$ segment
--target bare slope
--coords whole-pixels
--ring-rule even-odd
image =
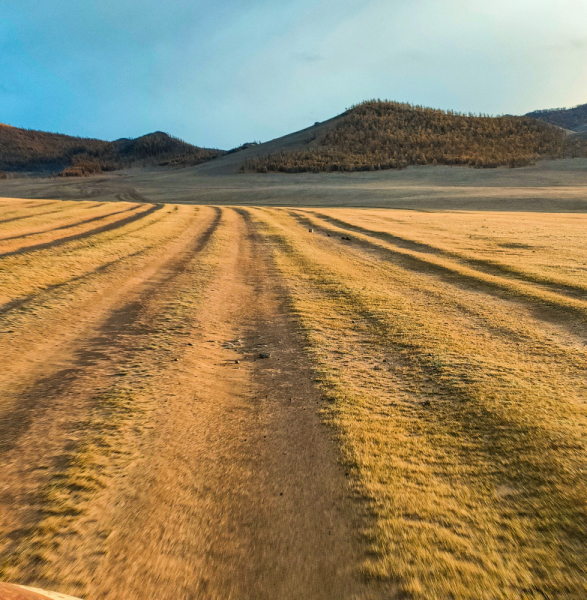
[[[247,147],[237,152],[230,152],[211,163],[203,165],[198,169],[201,173],[217,175],[226,175],[242,172],[242,166],[250,161],[254,161],[266,156],[281,152],[299,151],[304,149],[318,137],[323,135],[337,123],[342,117],[338,116],[322,122],[318,122],[311,126],[298,131],[261,144],[247,145]]]

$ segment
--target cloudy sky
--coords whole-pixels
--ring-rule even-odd
[[[354,103],[371,98],[391,99],[469,112],[522,114],[534,109],[587,103],[587,0],[171,0],[0,0],[0,122],[22,127],[111,139],[133,137],[161,129],[195,144],[226,149],[251,140],[265,141],[338,114]]]

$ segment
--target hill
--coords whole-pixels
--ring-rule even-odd
[[[227,152],[194,146],[162,132],[156,132],[134,139],[123,138],[112,142],[16,128],[0,124],[0,178],[6,177],[5,173],[58,174],[65,177],[95,174],[139,165],[174,166],[197,166],[200,174],[219,175],[241,172],[343,172],[399,169],[412,165],[458,165],[488,168],[503,166],[517,167],[532,164],[541,157],[587,157],[587,124],[583,135],[569,135],[570,131],[582,131],[582,118],[587,123],[587,105],[566,110],[536,111],[525,116],[508,115],[496,117],[468,115],[393,102],[369,101],[358,105],[331,119],[265,143],[249,143]]]
[[[187,143],[162,132],[156,132],[134,139],[122,139],[111,142],[96,139],[75,137],[59,134],[22,129],[6,125],[0,125],[0,171],[11,172],[48,173],[58,173],[64,176],[78,176],[129,167],[139,162],[146,165],[196,165],[221,155],[223,151],[200,148]]]
[[[308,133],[304,143],[296,147],[262,154],[263,146],[258,147],[255,155],[242,163],[241,171],[266,172],[288,172],[361,171],[403,168],[410,165],[443,164],[480,167],[525,166],[544,156],[559,157],[570,155],[585,155],[585,142],[570,148],[565,131],[529,117],[502,116],[498,117],[466,115],[394,102],[369,101],[353,107],[318,131]]]
[[[572,108],[566,108],[539,110],[528,113],[526,116],[560,127],[567,130],[579,133],[587,133],[587,104],[583,104]]]

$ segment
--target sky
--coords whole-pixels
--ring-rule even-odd
[[[111,140],[161,130],[200,146],[228,149],[249,141],[266,141],[330,118],[362,100],[381,98],[467,112],[493,114],[523,114],[532,110],[587,103],[587,0],[206,0],[0,0],[0,122],[15,126]]]

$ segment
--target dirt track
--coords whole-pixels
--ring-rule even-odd
[[[178,598],[211,599],[375,598],[540,600],[546,597],[583,600],[587,593],[584,556],[587,550],[586,459],[587,286],[584,214],[418,211],[116,204],[91,201],[52,203],[0,199],[0,579],[91,599]]]
[[[68,284],[69,303],[53,306],[50,320],[34,318],[12,299],[3,306],[19,312],[19,329],[5,331],[2,348],[1,471],[0,563],[4,579],[91,598],[256,598],[361,598],[368,591],[355,572],[362,549],[357,533],[362,508],[352,499],[329,433],[318,417],[321,400],[268,256],[246,214],[234,209],[185,210],[183,229],[160,245],[90,274],[89,288],[83,277]],[[83,243],[84,232],[25,248],[22,253],[58,248],[61,243]],[[45,302],[55,288],[48,287],[27,299]],[[152,209],[140,212],[140,217],[155,216]],[[112,231],[106,225],[88,235]],[[173,211],[164,208],[165,218],[174,218]]]

